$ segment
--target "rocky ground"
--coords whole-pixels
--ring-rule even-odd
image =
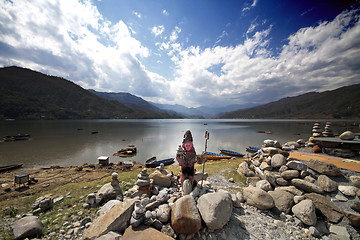
[[[315,227],[327,233],[322,236],[315,237],[314,228],[305,225],[297,218],[293,215],[287,215],[283,213],[279,215],[269,210],[261,210],[242,201],[238,206],[234,207],[229,222],[219,230],[211,231],[204,225],[197,234],[191,235],[176,235],[177,239],[193,239],[197,240],[214,239],[335,239],[360,239],[359,229],[354,227],[349,224],[349,220],[345,217],[337,224],[326,223],[324,219],[318,218],[318,222]],[[55,230],[44,236],[40,239],[82,239],[84,231],[90,226],[96,217],[94,211],[82,209],[74,211],[71,210],[83,205],[85,201],[85,197],[81,197],[78,202],[74,203],[66,209],[60,209],[64,214],[58,213],[59,217],[54,220],[50,218],[45,226],[55,224],[51,221],[56,221],[58,226]],[[220,191],[224,190],[231,193],[242,192],[245,184],[228,179],[225,174],[229,169],[225,167],[219,172],[210,175],[207,180],[214,191]],[[339,197],[337,192],[327,194],[328,198],[342,210],[351,211],[351,205],[359,201],[358,196],[352,197]],[[348,170],[341,170],[343,175],[331,178],[340,185],[351,185],[347,179],[351,176],[360,175],[359,173]],[[21,216],[13,218],[3,214],[0,223],[0,229],[8,231],[15,220],[18,220]],[[96,178],[102,178],[109,175],[109,171],[96,174]],[[38,186],[37,193],[45,186]],[[16,192],[12,193],[23,197],[27,197]],[[10,234],[3,239],[12,239]],[[70,175],[73,179],[77,179],[77,175]],[[78,172],[80,177],[83,172]],[[136,169],[137,173],[142,169]],[[61,221],[62,215],[65,220]],[[1,196],[5,199],[5,194]],[[325,229],[323,225],[328,225]],[[65,176],[66,181],[69,181]]]

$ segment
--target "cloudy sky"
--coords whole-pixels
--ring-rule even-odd
[[[108,92],[128,92],[154,102],[184,105],[190,107],[253,103],[261,104],[289,96],[294,96],[311,91],[324,91],[360,82],[360,13],[359,0],[301,0],[297,1],[279,0],[152,0],[97,0],[89,1],[67,0],[0,0],[0,66],[19,66],[68,79],[85,88]]]

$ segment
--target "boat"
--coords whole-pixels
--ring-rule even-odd
[[[29,134],[16,134],[18,135],[8,136],[3,137],[3,141],[7,142],[10,141],[15,141],[26,140],[30,140],[31,135]]]
[[[161,160],[156,160],[156,157],[153,157],[149,159],[145,162],[145,166],[148,168],[154,168],[158,166],[160,166],[160,165],[162,162],[165,166],[173,164],[175,162],[174,159],[175,158],[169,158]]]
[[[14,164],[0,167],[0,172],[4,172],[10,170],[16,169],[22,167],[23,165],[23,163],[18,163],[20,164]]]
[[[232,158],[232,156],[229,156],[215,153],[211,152],[206,152],[206,159],[209,160],[213,160],[228,159]],[[199,158],[201,157],[201,154],[199,154],[195,155]]]
[[[313,137],[309,140],[312,142],[316,144],[320,145],[324,147],[335,148],[346,148],[348,149],[360,151],[360,139],[347,140],[343,140],[339,138],[331,137]]]
[[[237,152],[223,149],[219,149],[221,153],[225,154],[226,155],[238,157],[243,157],[244,155],[244,154]]]
[[[251,153],[254,153],[260,150],[262,148],[251,146],[250,146],[246,148],[246,152],[247,151]]]

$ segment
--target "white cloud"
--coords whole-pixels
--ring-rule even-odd
[[[288,96],[293,96],[312,91],[322,91],[360,82],[360,25],[357,13],[354,9],[350,12],[343,12],[331,22],[323,22],[314,27],[303,28],[288,38],[289,42],[283,46],[281,53],[276,58],[270,55],[267,45],[270,39],[271,26],[264,30],[255,32],[252,37],[247,37],[243,44],[232,47],[220,47],[201,49],[197,47],[191,47],[182,50],[179,54],[180,58],[176,60],[177,68],[177,75],[175,81],[171,82],[172,89],[177,92],[176,98],[181,102],[189,106],[196,106],[202,103],[217,105],[224,105],[234,103],[242,103],[247,101],[261,103],[272,101]],[[220,76],[210,71],[211,67],[221,66]]]
[[[16,65],[64,77],[86,88],[116,92],[121,91],[129,92],[151,100],[184,104],[188,106],[211,105],[215,106],[236,103],[252,102],[263,103],[287,96],[292,96],[311,91],[322,91],[360,82],[360,33],[359,10],[346,11],[340,14],[332,21],[319,23],[315,26],[300,29],[289,37],[276,57],[271,53],[268,46],[271,40],[272,26],[265,26],[266,23],[260,23],[262,30],[254,21],[248,29],[243,42],[233,46],[218,46],[203,49],[197,45],[185,47],[178,36],[183,30],[177,26],[165,37],[165,26],[155,26],[151,30],[155,37],[160,35],[155,44],[159,51],[150,55],[150,50],[134,37],[134,30],[122,20],[111,22],[102,16],[94,5],[89,1],[32,1],[28,2],[0,0],[0,66]],[[171,59],[175,75],[168,79],[156,73],[149,71],[143,63],[143,58],[157,56],[154,62],[159,60],[164,64]],[[227,35],[223,32],[219,39]],[[257,0],[250,4],[256,6]]]
[[[158,36],[162,34],[164,32],[165,28],[163,25],[158,25],[160,26],[155,26],[151,29],[152,33],[156,36]]]
[[[139,18],[143,17],[142,16],[141,14],[135,11],[133,11],[133,14]]]
[[[169,12],[168,14],[167,10],[164,9],[162,12],[164,14],[162,15],[169,16]]]
[[[253,0],[252,4],[250,6],[248,5],[242,9],[242,13],[243,12],[250,10],[250,9],[255,7],[257,5],[258,1],[259,0]]]
[[[175,28],[172,32],[170,36],[170,41],[173,42],[177,40],[178,36],[178,35],[182,30],[177,26],[175,26]]]

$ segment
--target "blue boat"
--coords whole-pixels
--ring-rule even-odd
[[[260,150],[262,148],[251,146],[250,146],[246,148],[247,151],[251,153],[254,153]]]
[[[175,158],[169,158],[161,160],[156,160],[156,156],[154,159],[154,157],[150,159],[145,162],[145,166],[148,168],[154,168],[158,166],[160,166],[160,165],[162,162],[165,166],[173,164],[175,162],[174,159]]]
[[[238,157],[243,157],[244,155],[244,154],[237,152],[223,149],[219,149],[221,153],[225,154],[226,155]]]

